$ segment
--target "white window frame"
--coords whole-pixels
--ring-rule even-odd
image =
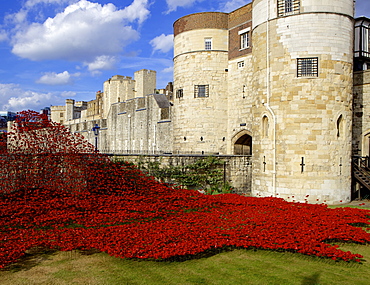
[[[246,49],[250,47],[250,27],[245,29],[244,29],[238,32],[238,33],[240,37],[240,50]]]

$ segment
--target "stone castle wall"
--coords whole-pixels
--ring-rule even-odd
[[[297,10],[287,13],[278,8],[278,0],[255,0],[251,3],[228,14],[215,12],[188,15],[177,20],[174,25],[174,95],[172,100],[166,101],[155,95],[139,94],[148,92],[155,87],[155,72],[144,70],[135,73],[135,85],[131,78],[116,76],[103,86],[102,101],[103,107],[88,105],[88,111],[102,109],[104,114],[100,119],[96,114],[90,124],[78,119],[69,124],[73,131],[84,132],[89,141],[95,142],[91,130],[94,121],[102,124],[99,148],[113,151],[190,153],[233,154],[251,152],[247,166],[237,163],[239,170],[232,168],[229,175],[238,175],[233,181],[252,190],[253,196],[275,196],[297,201],[308,201],[314,203],[336,203],[349,201],[351,197],[351,153],[362,155],[370,155],[370,120],[367,115],[370,76],[368,71],[353,73],[353,0],[294,0]],[[304,59],[309,59],[317,63],[317,69],[310,76],[298,74],[301,70],[313,71],[299,63]],[[241,37],[242,33],[249,33],[250,45],[241,49]],[[211,49],[206,49],[205,40],[211,41]],[[250,178],[253,164],[253,183]],[[200,97],[200,86],[204,92]]]
[[[232,185],[235,193],[244,194],[250,194],[251,192],[252,168],[250,156],[239,156],[217,155],[213,155],[225,163],[219,168],[223,173],[224,179]],[[112,160],[122,160],[137,164],[140,162],[157,162],[161,167],[170,166],[182,166],[194,163],[198,160],[207,158],[207,156],[197,155],[183,155],[167,154],[165,155],[121,155],[111,156]]]

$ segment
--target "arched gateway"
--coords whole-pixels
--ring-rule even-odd
[[[237,134],[232,141],[233,145],[233,151],[234,155],[252,155],[252,137],[249,132],[244,130],[245,131],[242,131]]]

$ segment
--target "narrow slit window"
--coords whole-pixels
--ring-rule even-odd
[[[337,138],[340,138],[344,136],[343,131],[344,133],[343,127],[344,129],[343,124],[344,124],[343,121],[343,117],[344,116],[340,115],[337,121]]]
[[[267,138],[268,137],[269,129],[269,121],[267,116],[263,116],[262,121],[262,122],[263,138]]]

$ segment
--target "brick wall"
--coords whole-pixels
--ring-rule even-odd
[[[228,30],[228,14],[224,13],[216,12],[207,12],[203,13],[192,14],[181,18],[177,20],[174,24],[174,36],[186,31],[189,31],[197,29],[205,29],[209,28],[218,29],[223,29]]]

